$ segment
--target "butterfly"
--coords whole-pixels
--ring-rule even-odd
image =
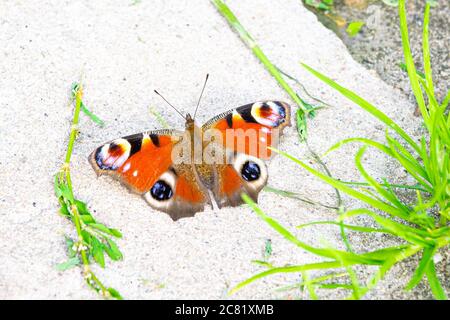
[[[284,101],[262,101],[244,105],[217,115],[200,127],[194,122],[196,110],[193,117],[188,113],[185,117],[185,131],[170,129],[153,130],[124,137],[107,142],[94,150],[88,158],[97,175],[108,174],[118,179],[133,192],[141,194],[151,207],[167,213],[174,220],[193,216],[198,212],[203,211],[206,205],[213,206],[212,199],[218,207],[237,206],[243,203],[241,194],[246,192],[256,203],[259,193],[267,183],[268,173],[264,160],[270,159],[271,153],[267,147],[276,145],[284,127],[290,126],[290,106]]]

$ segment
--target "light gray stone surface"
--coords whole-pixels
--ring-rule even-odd
[[[84,284],[79,267],[60,273],[54,266],[66,260],[64,234],[75,235],[72,224],[57,214],[58,204],[53,192],[53,176],[63,162],[73,108],[68,106],[70,84],[83,74],[86,105],[107,123],[102,129],[82,115],[80,124],[81,134],[76,144],[72,160],[72,177],[76,197],[86,201],[98,220],[121,230],[124,236],[118,243],[124,254],[124,260],[117,263],[108,262],[105,270],[95,267],[98,276],[108,285],[117,288],[125,298],[163,299],[227,298],[226,290],[262,269],[250,261],[262,257],[265,239],[271,238],[273,247],[271,262],[278,265],[311,262],[317,259],[283,239],[246,207],[208,210],[191,218],[174,222],[165,214],[153,210],[138,196],[131,194],[118,183],[107,177],[97,178],[87,160],[91,150],[109,139],[160,127],[148,110],[152,105],[163,114],[172,126],[183,129],[184,122],[152,92],[156,88],[185,112],[193,110],[206,72],[211,74],[198,118],[202,122],[219,113],[249,102],[270,98],[291,100],[235,34],[209,1],[143,1],[135,5],[131,1],[4,1],[0,2],[0,126],[1,142],[0,165],[0,298],[92,299],[98,296]],[[412,108],[404,97],[354,61],[342,43],[296,0],[276,1],[226,1],[270,59],[282,69],[301,79],[310,92],[335,106],[321,111],[309,123],[309,144],[320,154],[341,138],[361,136],[383,139],[384,129],[369,116],[310,75],[299,66],[299,61],[306,62],[364,96],[413,132],[419,127],[419,123],[402,110]],[[259,195],[261,208],[305,241],[318,245],[329,244],[342,247],[337,228],[325,226],[297,231],[294,226],[311,221],[335,219],[336,213],[263,192]],[[269,185],[301,193],[310,198],[330,203],[334,202],[334,191],[288,160],[278,156],[269,162]],[[243,289],[230,298],[286,298],[288,294],[274,291],[277,286],[292,283],[299,275],[282,275],[262,280]],[[357,147],[351,146],[329,156],[326,161],[335,176],[345,179],[357,179],[352,159]],[[280,148],[302,158],[309,156],[305,144],[299,144],[295,128],[286,129]],[[401,172],[390,167],[381,156],[368,157],[365,163],[378,176],[393,174],[401,178]],[[382,237],[368,239],[354,236],[356,248],[369,249],[393,240]],[[390,291],[382,288],[374,293],[375,298],[390,297]],[[406,275],[389,286],[407,281]]]

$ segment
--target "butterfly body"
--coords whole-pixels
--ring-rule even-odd
[[[267,182],[268,175],[266,166],[263,161],[271,156],[267,147],[276,145],[278,137],[284,127],[290,124],[290,108],[287,103],[276,101],[265,101],[249,104],[223,113],[206,122],[202,127],[197,126],[190,115],[186,115],[185,131],[165,129],[145,132],[117,139],[100,146],[90,155],[89,159],[97,174],[109,174],[117,178],[134,192],[143,195],[144,199],[154,208],[167,213],[175,220],[184,217],[193,216],[196,212],[203,211],[206,205],[212,206],[214,201],[220,208],[226,206],[236,206],[242,204],[241,193],[246,193],[257,202],[258,194]]]

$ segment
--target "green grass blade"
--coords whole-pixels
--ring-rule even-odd
[[[447,93],[440,106],[441,106],[441,108],[445,110],[449,104],[450,100],[450,90],[448,90]],[[450,120],[450,113],[448,119]]]
[[[347,273],[333,273],[322,276],[321,276],[314,278],[309,279],[309,282],[314,285],[320,288],[324,288],[323,285],[326,288],[330,288],[331,285],[337,285],[339,286],[341,284],[329,284],[331,283],[324,284],[321,282],[327,281],[338,278],[340,278],[348,276]],[[276,289],[275,291],[286,291],[290,290],[299,289],[306,284],[304,282],[300,282],[294,284],[281,287]]]
[[[384,183],[381,183],[382,186],[387,187],[405,189],[418,190],[424,192],[428,192],[428,191],[419,185],[408,185],[396,184],[392,184],[388,182]],[[351,181],[346,181],[340,180],[343,184],[357,186],[369,186],[370,188],[370,184],[365,182]]]
[[[279,195],[285,197],[301,201],[308,204],[321,206],[326,208],[333,209],[337,210],[338,208],[334,206],[332,206],[320,203],[304,197],[297,193],[289,191],[279,189],[268,186],[265,186],[263,190],[267,192],[271,192]]]
[[[368,252],[361,254],[367,257],[372,258],[383,260],[387,260],[391,257],[398,255],[399,253],[411,245],[403,245],[388,247]]]
[[[280,86],[284,89],[291,98],[304,113],[300,121],[306,126],[306,115],[309,112],[297,94],[284,79],[282,75],[267,57],[251,36],[241,24],[237,18],[226,4],[220,0],[211,0],[217,9],[225,18],[233,29],[237,32],[246,45],[251,49],[254,54],[266,68],[269,72],[276,80]],[[300,136],[302,141],[306,140],[306,136]]]
[[[335,256],[338,255],[349,263],[359,263],[374,264],[378,264],[381,262],[376,260],[370,259],[366,259],[356,254],[344,251],[332,249],[326,249],[313,247],[299,240],[286,229],[276,221],[265,214],[257,205],[247,194],[243,193],[241,196],[243,200],[247,203],[254,212],[270,226],[281,235],[285,237],[289,241],[299,247],[305,250],[320,256],[334,259]]]
[[[444,290],[441,285],[436,273],[434,262],[435,261],[431,260],[425,272],[431,289],[433,294],[436,299],[441,300],[446,300],[448,299],[446,294]]]
[[[413,276],[404,289],[409,291],[419,284],[425,274],[426,271],[436,251],[437,247],[428,247],[423,250],[423,255],[421,260]]]
[[[303,279],[303,283],[307,290],[308,290],[309,296],[310,296],[312,300],[318,300],[318,297],[315,291],[314,286],[309,277],[307,272],[303,271],[301,274]]]
[[[314,169],[298,159],[285,152],[278,150],[274,148],[269,148],[278,153],[295,162],[312,174],[334,187],[346,193],[351,196],[364,202],[376,208],[384,211],[392,215],[400,217],[405,218],[405,213],[401,210],[390,205],[386,203],[373,198],[363,193],[359,192],[335,179],[328,176]]]
[[[415,254],[423,248],[420,246],[415,245],[411,245],[402,250],[395,255],[389,256],[376,272],[367,282],[366,286],[360,294],[363,296],[370,290],[375,287],[380,280],[383,279],[387,272],[397,263]]]
[[[334,151],[342,147],[343,145],[354,142],[359,142],[377,149],[392,157],[393,155],[389,147],[385,146],[385,145],[370,139],[366,138],[358,137],[353,137],[355,138],[350,138],[342,140],[335,144],[326,151],[322,157],[324,157],[333,151]]]
[[[245,286],[259,279],[266,277],[270,275],[281,273],[299,273],[303,271],[316,270],[326,270],[340,267],[340,262],[334,261],[329,262],[324,262],[308,264],[303,265],[282,267],[274,268],[264,271],[253,276],[243,281],[230,290],[229,295],[233,294]]]
[[[409,242],[420,245],[424,247],[434,245],[436,241],[429,239],[429,233],[426,231],[408,226],[401,223],[397,222],[392,219],[385,218],[378,214],[368,209],[361,208],[363,209],[355,209],[347,212],[341,215],[339,219],[344,219],[355,216],[360,215],[365,215],[369,216],[375,220],[380,226],[388,230],[393,234]]]
[[[428,86],[432,92],[434,92],[432,76],[431,61],[430,57],[429,40],[429,23],[430,9],[430,5],[427,1],[425,8],[423,26],[422,47],[423,61],[426,81]]]
[[[377,192],[378,194],[382,196],[387,200],[392,203],[397,207],[402,210],[407,210],[406,206],[403,205],[392,193],[385,189],[372,177],[368,174],[362,165],[361,159],[365,151],[366,147],[360,148],[355,157],[355,164],[362,176]]]
[[[349,230],[360,232],[371,233],[391,233],[389,230],[366,227],[358,226],[354,225],[342,224],[336,221],[317,221],[313,222],[299,225],[295,228],[301,229],[309,226],[318,225],[328,225],[326,224],[340,226],[342,225],[345,228]]]
[[[429,124],[429,115],[426,107],[424,98],[419,83],[416,69],[414,63],[411,51],[409,42],[408,29],[406,15],[405,4],[405,0],[399,0],[398,12],[400,19],[400,27],[402,43],[403,51],[404,55],[405,63],[406,64],[412,90],[416,98],[416,100],[427,128],[430,129]]]
[[[385,114],[367,101],[350,90],[343,87],[331,79],[320,73],[307,65],[302,63],[302,66],[318,78],[330,86],[355,103],[378,119],[389,127],[395,131],[415,150],[419,153],[420,152],[420,148],[415,142],[401,127]]]
[[[397,149],[397,144],[390,140],[388,135],[387,139],[394,157],[402,166],[423,188],[427,190],[427,192],[431,193],[434,191],[430,185],[429,178],[426,171],[418,164],[413,163],[402,155],[401,155]]]

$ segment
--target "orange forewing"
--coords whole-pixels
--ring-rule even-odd
[[[272,146],[272,134],[274,129],[258,123],[249,123],[237,115],[233,116],[233,117],[232,128],[229,127],[226,119],[219,120],[212,128],[219,130],[222,134],[222,144],[228,149],[243,153],[263,159],[268,159],[271,155],[271,150],[266,147]],[[239,129],[243,130],[240,132],[237,130]]]
[[[159,136],[159,146],[155,146],[150,139],[143,139],[141,149],[125,161],[123,165],[116,172],[123,178],[124,182],[137,192],[142,193],[148,191],[162,174],[172,165],[171,154],[174,143],[170,136]]]

